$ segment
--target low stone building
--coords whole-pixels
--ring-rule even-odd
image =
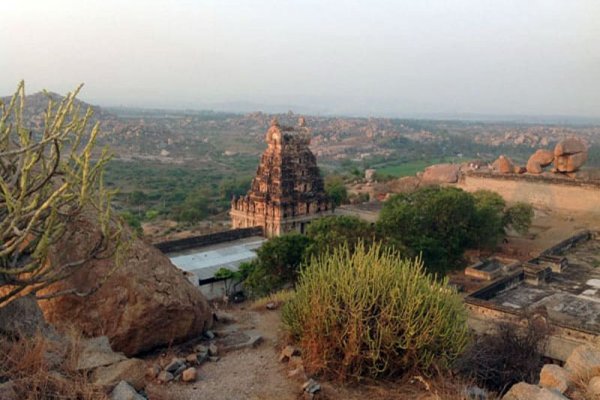
[[[576,347],[582,345],[597,345],[600,341],[600,261],[600,232],[592,231],[583,231],[542,252],[539,256],[524,263],[520,268],[514,269],[467,296],[465,301],[469,314],[469,325],[475,331],[481,334],[493,332],[498,322],[509,322],[522,325],[529,315],[543,312],[544,319],[550,328],[547,346],[545,346],[544,356],[556,360],[565,361]]]
[[[315,157],[309,147],[311,136],[303,118],[299,118],[297,126],[283,126],[274,118],[266,135],[267,148],[263,154],[255,177],[247,194],[232,199],[230,212],[233,228],[241,228],[261,226],[266,236],[271,237],[294,231],[304,233],[307,225],[316,218],[333,214],[333,206],[325,193],[323,180],[319,172]]]

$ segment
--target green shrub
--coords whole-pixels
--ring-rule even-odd
[[[324,253],[345,243],[346,242],[352,251],[358,242],[371,243],[375,240],[375,230],[373,226],[367,222],[355,216],[328,216],[314,221],[307,227],[306,236],[312,240],[307,249],[307,257]]]
[[[257,258],[251,262],[246,264],[243,269],[244,277],[244,287],[249,290],[252,297],[259,297],[267,295],[282,288],[287,285],[295,282],[299,269],[300,265],[304,259],[305,252],[311,241],[308,237],[295,233],[292,233],[273,238],[264,243],[257,251]]]
[[[287,331],[298,341],[302,349],[305,366],[312,372],[340,378],[381,377],[399,376],[414,368],[425,372],[447,367],[464,349],[468,340],[466,313],[460,297],[448,285],[446,280],[438,281],[425,272],[421,260],[402,259],[395,253],[376,244],[368,250],[360,243],[352,253],[347,246],[339,247],[331,254],[312,258],[309,265],[302,269],[296,289],[296,295],[283,307],[283,320]]]

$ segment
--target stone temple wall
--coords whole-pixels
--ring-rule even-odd
[[[490,190],[498,193],[508,202],[528,202],[536,207],[568,211],[573,211],[600,214],[600,183],[562,179],[526,178],[516,175],[472,174],[466,173],[460,179],[457,186],[467,191],[472,192],[479,190]]]

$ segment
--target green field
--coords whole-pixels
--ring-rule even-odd
[[[439,163],[451,162],[459,160],[458,158],[448,158],[438,159],[420,160],[410,161],[398,164],[390,164],[379,167],[374,167],[380,176],[386,176],[397,177],[410,176],[414,175],[418,172],[424,170],[428,166]]]

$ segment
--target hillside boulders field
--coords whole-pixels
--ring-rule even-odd
[[[114,258],[93,260],[68,279],[49,288],[47,292],[59,291],[74,287],[83,293],[91,289],[109,275],[107,281],[94,293],[85,297],[69,295],[39,302],[48,322],[59,327],[74,326],[88,336],[107,336],[113,349],[129,356],[160,346],[187,339],[199,335],[212,324],[212,312],[206,299],[163,254],[152,246],[136,238],[131,237],[121,256],[121,264],[116,270]],[[70,262],[81,258],[89,248],[95,244],[100,233],[96,225],[86,217],[81,217],[69,227],[68,243],[59,243],[52,257],[52,262]]]

